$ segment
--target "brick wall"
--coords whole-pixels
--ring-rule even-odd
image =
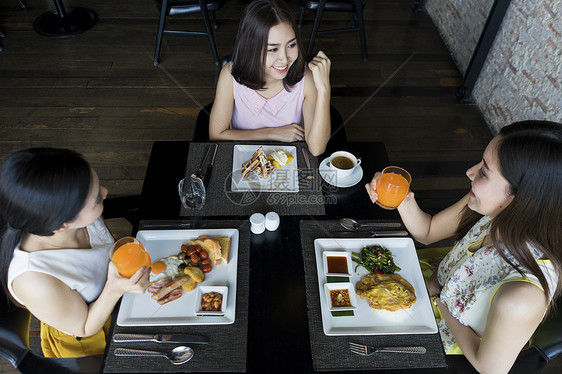
[[[538,1],[512,0],[473,92],[473,97],[493,131],[498,131],[501,127],[518,120],[533,119],[543,119],[562,122],[562,0],[544,0]],[[465,72],[492,4],[493,0],[427,0],[425,5],[426,9],[451,52],[461,72]]]

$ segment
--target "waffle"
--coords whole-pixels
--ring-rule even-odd
[[[268,159],[262,147],[260,146],[248,161],[242,164],[242,177],[245,178],[249,176],[252,171],[255,171],[261,178],[267,179],[271,174],[274,170],[274,167]]]

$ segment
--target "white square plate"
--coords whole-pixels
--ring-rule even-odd
[[[321,311],[324,333],[329,336],[340,335],[377,335],[400,334],[428,334],[437,332],[437,326],[419,263],[415,247],[411,238],[361,238],[345,239],[328,238],[324,239],[316,239],[314,243],[318,277],[318,284],[320,295],[322,295],[326,281],[326,276],[323,270],[322,254],[326,251],[336,251],[359,252],[365,246],[379,244],[392,252],[395,263],[402,269],[398,273],[414,287],[417,299],[414,305],[410,308],[392,312],[384,310],[377,310],[370,308],[366,299],[357,299],[357,308],[353,317],[333,317],[330,311],[326,297],[320,297]],[[362,267],[358,267],[348,280],[355,285],[365,275],[370,273]]]
[[[228,264],[223,263],[213,267],[212,271],[205,274],[205,280],[197,286],[195,290],[189,292],[183,291],[182,297],[166,304],[161,305],[151,298],[151,294],[147,292],[140,294],[125,293],[122,300],[116,323],[120,326],[147,326],[182,325],[231,324],[235,321],[236,301],[236,286],[238,258],[239,233],[237,229],[198,229],[196,230],[142,230],[137,233],[137,238],[150,254],[152,262],[164,257],[178,254],[181,250],[181,244],[187,244],[188,240],[195,239],[203,234],[212,237],[231,237],[231,245]],[[197,316],[195,312],[197,289],[203,286],[227,286],[229,290],[226,302],[226,308],[223,316],[209,317]]]
[[[352,264],[351,253],[347,251],[324,251],[322,255],[323,259],[323,273],[327,276],[336,276],[343,277],[347,276],[350,277],[352,274]],[[347,265],[347,273],[328,273],[328,266],[327,262],[328,257],[342,257],[346,259]]]
[[[251,172],[246,178],[242,178],[241,166],[250,159],[255,152],[260,146],[258,145],[235,145],[233,152],[232,178],[231,187],[232,191],[236,192],[249,191],[278,192],[299,192],[297,160],[297,151],[295,146],[284,146],[278,145],[272,146],[262,145],[265,154],[269,156],[272,152],[282,150],[292,155],[294,158],[291,162],[283,166],[279,169],[275,169],[267,179],[258,176],[255,172]]]
[[[357,310],[357,300],[354,287],[352,283],[346,282],[341,282],[337,283],[324,283],[324,290],[327,304],[330,312],[336,312],[340,311]],[[335,290],[347,290],[349,295],[350,302],[351,306],[346,306],[338,307],[334,306],[331,301],[331,291]]]
[[[224,315],[225,309],[227,305],[228,293],[228,287],[224,286],[200,286],[195,290],[197,291],[196,298],[195,312],[197,316],[204,315],[215,316],[220,315]],[[221,307],[219,311],[203,311],[201,307],[201,299],[204,294],[211,293],[209,292],[214,292],[218,293],[222,295],[222,300]]]

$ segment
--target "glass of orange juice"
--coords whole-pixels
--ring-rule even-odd
[[[120,273],[123,277],[129,278],[135,274],[138,270],[144,266],[149,267],[151,266],[151,259],[149,254],[140,242],[135,237],[125,237],[116,241],[113,245],[110,251],[110,257]]]
[[[409,187],[411,182],[411,176],[407,171],[399,167],[393,166],[389,166],[384,169],[380,178],[377,182],[376,188],[376,192],[378,196],[377,203],[380,206],[385,209],[396,209],[404,199],[409,191]]]

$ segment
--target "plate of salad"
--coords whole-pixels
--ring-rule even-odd
[[[402,269],[394,262],[394,257],[391,251],[380,245],[377,244],[373,245],[364,246],[359,253],[355,252],[351,252],[352,261],[357,264],[355,271],[360,265],[371,273],[385,274],[390,275],[400,271]]]

